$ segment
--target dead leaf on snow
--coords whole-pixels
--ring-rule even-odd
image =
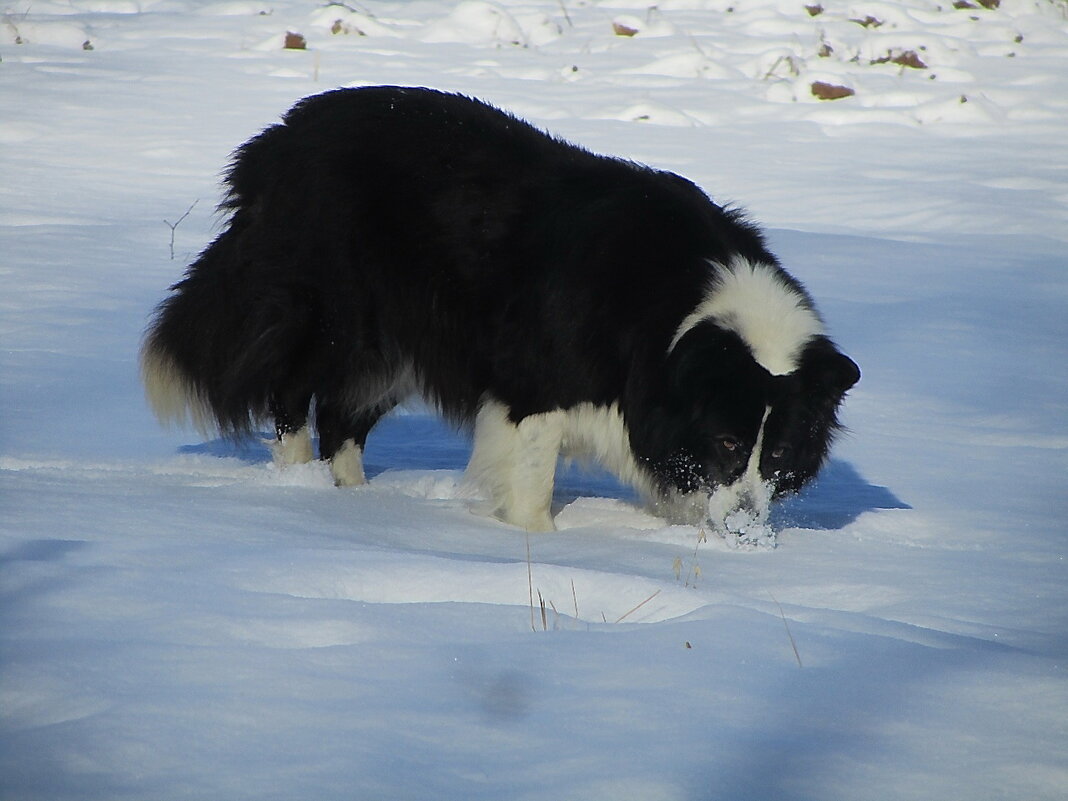
[[[287,31],[285,35],[284,44],[284,49],[304,50],[308,46],[305,37],[299,33]]]
[[[812,83],[811,87],[811,91],[814,96],[821,100],[837,100],[855,95],[855,91],[848,87],[826,83],[826,82],[817,81]]]

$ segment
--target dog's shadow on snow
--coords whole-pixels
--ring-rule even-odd
[[[845,527],[865,512],[881,509],[911,509],[887,487],[870,483],[848,462],[832,459],[814,482],[799,495],[774,504],[770,522],[775,529],[794,528],[833,530]],[[365,459],[366,472],[370,479],[388,470],[464,470],[470,453],[470,437],[452,430],[445,422],[426,415],[398,414],[383,419],[369,439]],[[634,503],[638,501],[636,492],[599,468],[564,463],[558,472],[553,506],[565,505],[580,497],[608,497]],[[251,463],[268,463],[272,457],[268,442],[270,435],[237,441],[220,439],[179,448],[180,453],[239,459]]]
[[[883,509],[912,509],[910,505],[902,501],[890,488],[870,483],[849,462],[831,459],[814,482],[805,488],[799,495],[786,498],[774,505],[771,516],[772,528],[779,529],[792,527],[831,530],[841,529],[853,522],[864,512]]]

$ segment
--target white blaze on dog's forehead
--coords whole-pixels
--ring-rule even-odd
[[[738,547],[754,547],[767,546],[774,547],[776,536],[768,521],[773,490],[773,482],[764,480],[760,474],[759,464],[764,442],[765,426],[772,410],[771,406],[766,406],[758,433],[744,474],[731,484],[717,487],[708,497],[707,512],[712,527],[722,533],[728,541]]]
[[[729,265],[713,264],[715,273],[704,298],[679,326],[669,349],[673,349],[683,335],[704,320],[712,320],[722,327],[737,333],[748,346],[757,362],[774,375],[789,374],[797,368],[798,355],[806,343],[823,332],[822,322],[803,294],[784,283],[776,267],[736,257]]]
[[[761,483],[760,471],[759,470],[760,460],[763,448],[765,429],[766,423],[773,408],[769,404],[765,408],[758,431],[755,443],[751,452],[748,464],[743,479],[754,485]]]

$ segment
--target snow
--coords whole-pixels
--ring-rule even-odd
[[[957,8],[944,0],[825,0],[814,17],[800,0],[537,0],[317,3],[294,0],[9,0],[0,12],[0,740],[0,799],[28,799],[725,799],[1062,799],[1068,791],[1068,530],[1068,137],[1068,6],[1061,0],[1003,0],[997,8]],[[146,410],[135,370],[138,341],[149,311],[221,223],[211,211],[228,153],[302,97],[337,85],[423,84],[485,97],[585,146],[680,172],[767,225],[773,249],[814,294],[835,338],[865,371],[843,410],[849,429],[816,487],[772,510],[778,548],[738,548],[709,532],[670,524],[636,507],[633,494],[603,475],[569,467],[556,490],[557,533],[528,536],[483,516],[458,483],[468,444],[415,407],[387,420],[368,445],[368,487],[339,491],[320,464],[277,470],[259,441],[237,446],[159,427]],[[811,95],[814,80],[851,88],[854,96],[823,102]],[[911,51],[926,67],[874,62]],[[282,50],[288,30],[306,37],[306,50]]]

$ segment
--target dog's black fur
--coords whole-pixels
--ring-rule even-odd
[[[181,416],[183,407],[225,434],[239,435],[272,418],[280,437],[304,426],[313,408],[322,458],[330,459],[348,438],[361,448],[375,422],[410,392],[421,394],[457,424],[471,423],[487,400],[504,405],[510,422],[583,405],[619,409],[635,462],[655,493],[703,493],[740,478],[770,405],[758,467],[778,491],[795,490],[819,471],[837,426],[835,410],[860,371],[821,332],[796,343],[796,370],[773,376],[757,359],[745,335],[718,318],[700,320],[683,332],[679,326],[713,290],[725,264],[767,264],[777,283],[816,319],[809,296],[768,251],[760,233],[737,212],[717,206],[691,182],[671,173],[589,153],[475,99],[423,89],[376,87],[333,91],[301,101],[276,124],[239,148],[227,176],[229,225],[192,265],[158,310],[142,349],[145,380],[160,416]]]

